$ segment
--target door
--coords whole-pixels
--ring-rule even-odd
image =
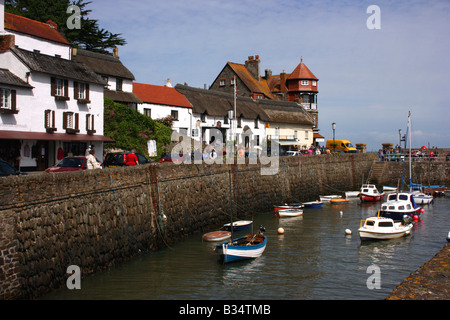
[[[36,157],[37,167],[37,171],[44,171],[47,167],[48,169],[48,154],[49,150],[48,141],[38,141],[37,144],[37,152]]]

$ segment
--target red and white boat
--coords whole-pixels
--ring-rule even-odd
[[[289,204],[291,205],[286,204],[284,205],[274,205],[274,210],[276,213],[280,211],[285,210],[300,209],[304,207],[304,205],[302,204]]]
[[[363,184],[361,187],[359,196],[361,201],[366,202],[371,202],[382,201],[385,195],[385,193],[380,193],[374,184]]]

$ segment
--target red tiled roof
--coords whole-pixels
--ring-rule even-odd
[[[49,21],[48,23],[44,23],[30,19],[20,16],[5,12],[5,29],[7,29],[34,36],[61,43],[71,45],[68,41],[63,35],[59,33],[55,26],[54,22]],[[51,23],[53,26],[50,26]]]
[[[143,102],[150,103],[175,106],[193,108],[189,102],[184,95],[179,92],[173,87],[160,86],[133,82],[133,93],[140,98]]]
[[[308,68],[302,61],[290,75],[288,78],[289,79],[309,79],[318,80],[316,77]]]
[[[267,81],[261,77],[259,82],[253,77],[245,66],[246,65],[229,62],[227,63],[234,71],[240,79],[249,89],[253,93],[261,93],[272,99],[274,99],[273,95],[269,88]]]

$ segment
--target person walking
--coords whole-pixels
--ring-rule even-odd
[[[126,155],[126,166],[132,166],[139,165],[138,159],[133,150],[132,152]]]

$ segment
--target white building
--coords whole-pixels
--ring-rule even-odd
[[[186,98],[174,88],[170,84],[170,80],[165,86],[153,85],[133,82],[133,93],[144,102],[138,105],[137,108],[139,112],[153,119],[162,119],[170,116],[173,121],[172,129],[185,136],[191,136],[193,125],[192,106]]]
[[[4,30],[0,30],[0,89],[1,96],[0,111],[0,157],[24,171],[42,170],[53,165],[65,156],[72,155],[84,155],[87,147],[93,144],[98,159],[103,160],[103,142],[112,140],[103,136],[103,90],[105,83],[102,78],[84,65],[71,60],[71,44],[57,31],[57,27],[53,22],[43,23],[4,12]],[[0,11],[3,14],[3,5]]]

